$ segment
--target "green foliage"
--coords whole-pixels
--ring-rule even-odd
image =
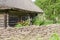
[[[42,8],[45,14],[45,15],[46,20],[52,20],[54,21],[50,23],[58,23],[58,22],[60,19],[60,0],[36,0],[35,4],[41,8]],[[50,21],[47,23],[49,24]]]
[[[17,28],[21,28],[21,27],[30,25],[30,23],[29,19],[27,20],[22,22],[18,22],[15,26]]]
[[[30,23],[29,19],[21,23],[23,26],[27,26],[31,24]]]
[[[49,40],[60,40],[60,38],[58,34],[56,33],[52,34],[52,35]]]
[[[53,24],[53,21],[51,20],[45,20],[44,25]]]
[[[14,26],[17,28],[21,28],[23,26],[19,23],[16,25]]]
[[[33,19],[33,24],[36,25],[43,25],[44,23],[43,16],[39,15],[37,16]],[[40,17],[39,18],[39,16],[40,16]]]

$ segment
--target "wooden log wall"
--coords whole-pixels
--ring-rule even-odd
[[[4,27],[5,25],[5,18],[4,14],[0,14],[0,27]]]

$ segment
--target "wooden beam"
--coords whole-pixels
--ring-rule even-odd
[[[7,15],[6,12],[4,16],[5,16],[4,20],[5,18],[4,23],[5,21],[5,28],[7,28]]]

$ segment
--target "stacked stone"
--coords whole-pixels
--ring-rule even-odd
[[[33,25],[28,27],[20,28],[12,28],[8,27],[7,29],[1,28],[0,29],[0,40],[37,40],[37,39],[41,40],[39,39],[44,40],[48,40],[53,33],[58,33],[60,36],[60,25],[56,24],[52,24],[54,25],[49,25],[43,26],[45,25],[41,26],[35,26]]]

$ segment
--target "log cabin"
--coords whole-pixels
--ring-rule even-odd
[[[31,25],[32,22],[31,22],[33,18],[39,14],[39,13],[43,13],[43,10],[38,7],[30,0],[0,0],[0,27],[9,27],[7,26],[11,27],[15,26],[18,22],[24,21],[28,19],[29,19]]]

